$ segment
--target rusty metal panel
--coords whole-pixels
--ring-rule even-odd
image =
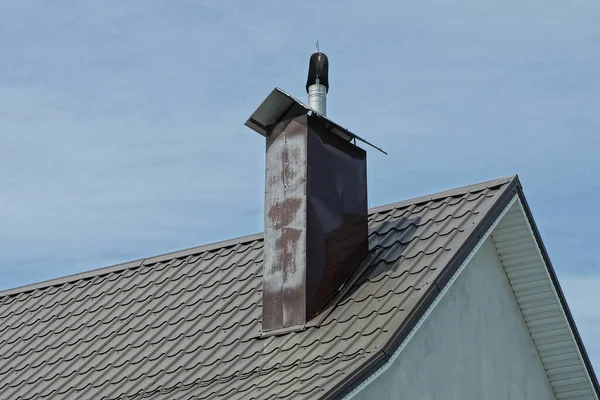
[[[328,302],[354,270],[368,249],[368,221],[366,151],[332,133],[318,116],[310,116],[308,120],[308,143],[307,246],[307,320],[317,314]]]
[[[306,277],[307,175],[307,129],[306,125],[307,115],[270,125],[267,131],[265,193],[265,233],[263,283],[263,331],[304,325],[306,316],[306,294],[305,287]]]
[[[301,327],[327,303],[350,275],[368,249],[366,152],[333,132],[325,119],[317,115],[304,115],[269,125],[267,138],[265,208],[265,253],[263,287],[263,332]]]

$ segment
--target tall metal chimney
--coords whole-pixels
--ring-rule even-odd
[[[329,67],[328,57],[323,53],[319,51],[319,44],[317,40],[316,47],[316,52],[311,55],[309,63],[309,69],[306,87],[306,90],[308,94],[308,106],[317,112],[326,117],[326,98],[329,87],[328,73]]]
[[[328,87],[328,68],[327,57],[318,51],[311,56],[307,86],[309,94],[323,91],[322,101],[310,100],[311,106],[305,105],[280,89],[275,88],[246,122],[247,126],[266,138],[265,212],[263,277],[262,335],[281,334],[288,331],[301,329],[329,303],[354,270],[368,249],[366,151],[356,145],[357,140],[369,143],[325,117],[325,97]]]

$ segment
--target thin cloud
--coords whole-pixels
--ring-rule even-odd
[[[330,118],[386,149],[390,156],[369,152],[369,201],[372,206],[519,172],[543,237],[560,277],[579,274],[600,275],[592,244],[599,242],[595,200],[600,197],[598,153],[600,149],[600,79],[598,43],[600,10],[596,1],[552,2],[534,1],[407,2],[385,1],[372,8],[362,1],[285,3],[213,1],[112,1],[99,3],[74,1],[11,0],[0,3],[0,102],[0,257],[1,289],[262,230],[264,171],[264,140],[242,124],[274,85],[302,98],[307,62],[317,38],[331,61]],[[588,309],[591,299],[579,300],[582,290],[569,289],[568,297],[596,366],[598,362],[597,315]],[[567,285],[577,288],[587,282],[567,279]]]

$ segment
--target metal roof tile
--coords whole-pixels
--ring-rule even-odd
[[[437,279],[514,178],[506,178],[374,209],[369,218],[369,253],[364,259],[355,280],[349,284],[338,303],[324,312],[320,321],[307,327],[304,331],[266,338],[259,338],[261,311],[262,234],[163,255],[0,293],[0,391],[9,398],[42,399],[58,396],[67,399],[98,399],[178,398],[185,399],[226,398],[230,399],[315,398],[331,392],[341,382],[361,372],[368,363],[377,363],[385,347],[401,328],[428,291],[435,289]]]

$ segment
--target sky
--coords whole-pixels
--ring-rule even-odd
[[[387,156],[369,150],[369,204],[374,206],[517,173],[595,369],[600,371],[600,261],[596,251],[599,242],[600,152],[600,3],[596,0],[547,0],[381,1],[369,2],[182,0],[79,1],[75,0],[2,0],[0,12],[0,290],[153,255],[263,231],[264,139],[242,124],[275,85],[302,99],[309,59],[317,39],[330,60],[329,117],[388,151]]]

